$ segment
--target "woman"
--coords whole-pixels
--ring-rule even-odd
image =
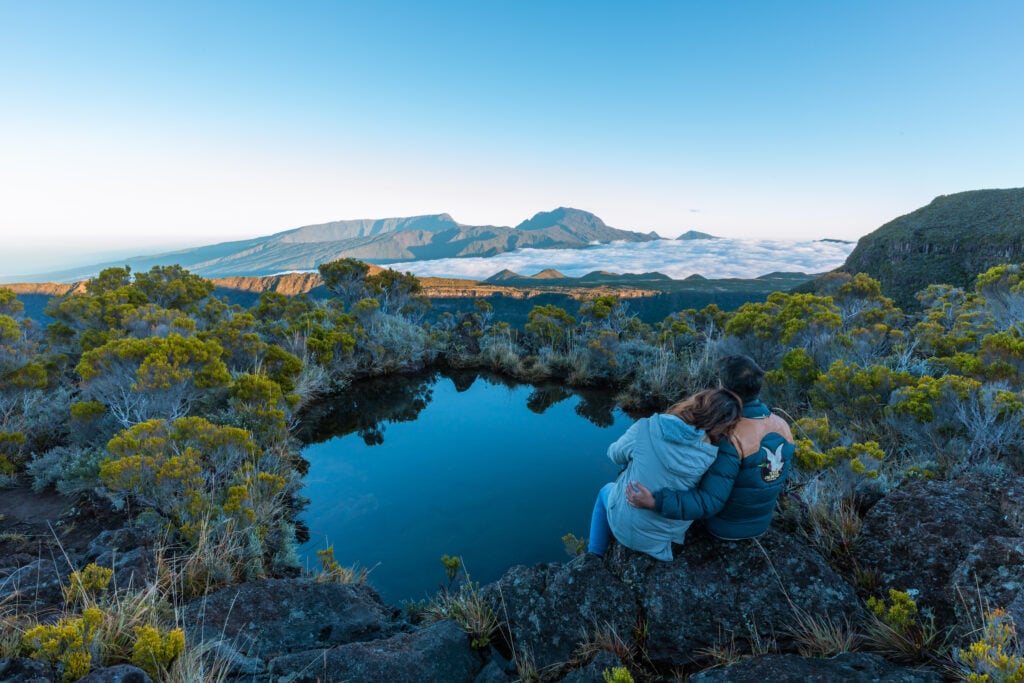
[[[629,506],[626,497],[626,487],[630,482],[643,481],[652,489],[687,489],[695,487],[716,457],[720,440],[727,437],[742,415],[742,402],[737,395],[727,389],[708,389],[672,406],[664,413],[639,420],[608,448],[608,456],[612,461],[626,466],[615,482],[607,484],[600,490],[592,515],[588,551],[603,557],[610,542],[611,534],[623,545],[665,561],[672,559],[671,544],[683,542],[685,533],[692,521],[667,519],[651,511]]]

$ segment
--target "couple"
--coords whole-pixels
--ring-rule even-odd
[[[728,356],[719,363],[721,388],[704,390],[669,408],[666,412],[639,420],[608,448],[608,457],[625,468],[616,481],[601,488],[593,511],[588,551],[603,557],[613,535],[623,545],[665,561],[672,559],[672,543],[681,544],[692,520],[702,519],[712,535],[728,540],[751,538],[764,533],[771,522],[774,506],[793,461],[794,445],[789,426],[758,399],[765,372],[748,356]]]

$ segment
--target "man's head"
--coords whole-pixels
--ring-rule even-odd
[[[722,358],[719,364],[719,378],[723,387],[737,394],[745,403],[757,399],[761,389],[764,371],[752,358],[744,355],[731,355]]]

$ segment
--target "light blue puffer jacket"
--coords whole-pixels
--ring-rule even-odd
[[[608,522],[617,540],[628,547],[648,554],[660,560],[672,560],[671,543],[683,543],[685,533],[692,522],[665,518],[653,511],[635,508],[629,505],[625,493],[629,481],[639,481],[653,491],[661,489],[689,489],[696,485],[715,459],[718,449],[704,439],[705,433],[670,414],[657,414],[637,421],[608,450],[608,456],[612,461],[627,466],[617,479],[608,500]]]

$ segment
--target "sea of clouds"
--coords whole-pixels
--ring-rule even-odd
[[[855,246],[854,242],[728,239],[709,240],[658,240],[640,243],[616,243],[596,245],[581,249],[522,249],[490,257],[456,258],[405,262],[389,264],[389,268],[423,277],[450,277],[482,280],[506,268],[526,277],[551,267],[569,277],[578,277],[594,271],[630,273],[660,272],[674,279],[683,279],[696,273],[710,279],[727,278],[754,278],[773,272],[823,273],[842,265]]]

